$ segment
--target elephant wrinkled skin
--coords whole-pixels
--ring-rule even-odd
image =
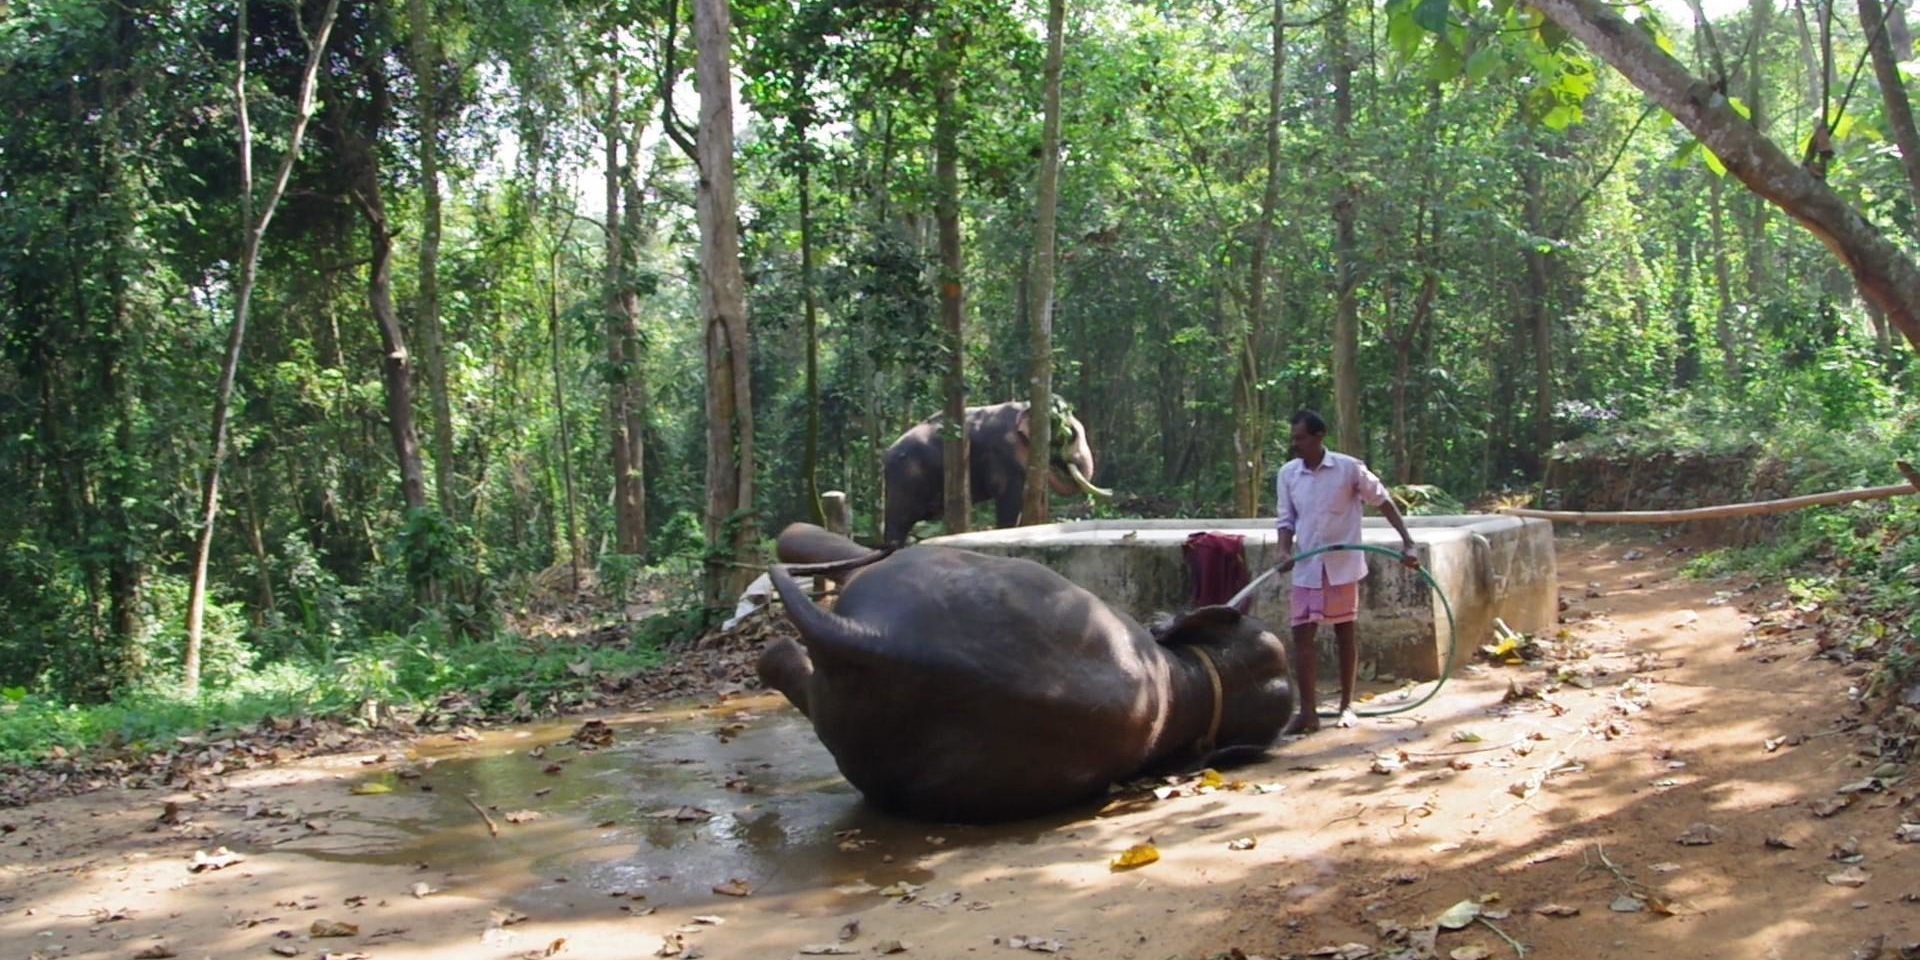
[[[801,639],[770,643],[759,663],[760,678],[807,715],[846,779],[880,809],[936,821],[986,822],[1035,816],[1099,797],[1112,783],[1139,775],[1193,768],[1225,754],[1255,754],[1272,743],[1292,709],[1285,645],[1260,622],[1229,606],[1205,607],[1187,614],[1158,635],[1038,563],[921,545],[882,556],[810,525],[795,524],[782,533],[778,549],[782,563],[835,564],[846,580],[833,612],[818,607],[784,566],[775,565],[771,578]],[[848,571],[863,556],[871,561]]]

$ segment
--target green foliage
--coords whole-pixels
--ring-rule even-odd
[[[395,246],[391,296],[414,336],[423,209],[412,54],[395,20],[350,8],[320,75],[320,114],[266,242],[240,369],[210,575],[207,704],[164,700],[179,671],[185,551],[194,531],[240,219],[230,5],[17,0],[0,28],[0,503],[0,681],[48,723],[77,722],[61,704],[109,700],[161,717],[215,716],[259,689],[299,686],[302,705],[404,697],[445,684],[479,684],[472,662],[522,681],[521,656],[564,690],[565,650],[532,651],[503,627],[573,555],[596,556],[607,600],[620,602],[705,558],[706,405],[692,166],[659,131],[655,93],[666,28],[658,8],[501,3],[437,10],[445,184],[439,284],[448,368],[446,396],[413,398],[423,426],[443,401],[453,430],[451,501],[411,514],[402,506],[381,370],[387,355],[369,311],[368,229],[351,173],[374,161]],[[1794,484],[1833,487],[1877,478],[1913,429],[1888,415],[1918,382],[1904,348],[1864,310],[1827,250],[1749,196],[1689,137],[1531,7],[1506,0],[1387,0],[1377,6],[1288,8],[1276,134],[1280,171],[1264,277],[1249,275],[1266,186],[1270,10],[1192,3],[1073,5],[1068,30],[1054,337],[1055,388],[1085,423],[1100,482],[1122,495],[1090,512],[1208,515],[1230,500],[1235,368],[1255,282],[1269,293],[1253,349],[1259,415],[1276,426],[1296,407],[1333,408],[1332,325],[1348,277],[1359,328],[1357,450],[1401,486],[1409,512],[1458,509],[1455,498],[1537,478],[1552,443],[1796,451]],[[930,166],[933,29],[961,22],[962,218],[969,402],[1026,398],[1041,42],[1034,8],[988,3],[841,5],[735,3],[742,102],[738,220],[750,318],[756,503],[729,521],[765,536],[812,511],[802,464],[809,420],[798,185],[806,173],[819,326],[819,485],[851,495],[857,532],[877,533],[883,450],[942,404]],[[1864,87],[1835,128],[1828,183],[1889,238],[1913,237],[1916,215],[1878,98]],[[1739,57],[1736,106],[1784,146],[1809,138],[1794,18],[1753,37],[1748,10],[1715,22]],[[277,164],[303,62],[294,5],[249,6],[256,176]],[[623,219],[640,357],[609,361],[602,198],[576,195],[603,162],[605,129],[637,133],[623,159],[637,198]],[[649,555],[603,555],[613,527],[608,404],[624,383],[641,386]],[[1805,524],[1776,546],[1781,564],[1855,549],[1838,531]],[[1697,39],[1639,4],[1628,18],[1684,64],[1702,60]],[[708,612],[684,596],[642,632],[667,647],[708,623]],[[1334,138],[1330,41],[1346,35],[1351,129]],[[1352,210],[1357,246],[1343,263],[1330,210]],[[1859,40],[1841,30],[1833,61],[1854,62]],[[1270,465],[1285,457],[1284,430],[1268,430]]]

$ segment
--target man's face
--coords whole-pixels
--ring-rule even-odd
[[[1294,423],[1291,429],[1291,443],[1296,456],[1303,458],[1311,458],[1318,455],[1324,444],[1324,438],[1312,433],[1305,423]]]

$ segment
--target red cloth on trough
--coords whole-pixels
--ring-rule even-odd
[[[1224,604],[1249,583],[1251,578],[1244,556],[1244,540],[1243,536],[1211,532],[1195,532],[1186,539],[1183,550],[1188,566],[1193,593],[1192,603],[1195,607]]]

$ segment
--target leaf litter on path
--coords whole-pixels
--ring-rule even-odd
[[[1694,823],[1675,839],[1676,843],[1687,846],[1702,846],[1714,844],[1721,831],[1717,826],[1705,823]]]
[[[1062,952],[1065,948],[1065,944],[1058,939],[1039,938],[1024,936],[1012,936],[1006,942],[1011,949],[1053,954]]]
[[[1111,861],[1110,868],[1115,873],[1139,868],[1157,862],[1161,856],[1153,843],[1146,842],[1129,848]]]
[[[189,872],[196,873],[220,870],[238,863],[244,862],[245,857],[230,850],[224,846],[216,848],[211,854],[201,850],[196,850],[189,865]]]
[[[361,930],[357,925],[350,923],[325,919],[314,920],[309,929],[310,935],[316,938],[333,938],[357,936]]]

